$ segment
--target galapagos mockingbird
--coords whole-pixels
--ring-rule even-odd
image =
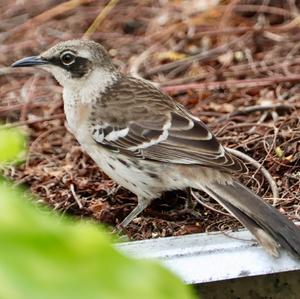
[[[243,162],[227,152],[205,125],[174,100],[146,81],[122,74],[114,66],[106,50],[97,42],[80,40],[70,40],[56,45],[38,56],[24,58],[14,63],[12,67],[22,67],[37,66],[50,72],[63,87],[64,108],[69,128],[83,148],[108,176],[137,195],[139,203],[121,224],[124,228],[128,224],[149,205],[153,199],[158,198],[165,191],[190,187],[204,191],[218,202],[242,223],[255,237],[260,244],[273,256],[279,256],[278,249],[280,245],[296,256],[300,258],[300,229],[275,209],[235,179],[232,173],[242,173],[247,170]]]

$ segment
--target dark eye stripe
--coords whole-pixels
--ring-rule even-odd
[[[60,67],[66,70],[71,73],[72,78],[80,78],[87,74],[90,70],[92,66],[92,63],[86,58],[81,57],[77,56],[74,62],[68,65],[63,64],[60,58],[61,57],[54,57],[50,59],[48,59],[49,63]]]

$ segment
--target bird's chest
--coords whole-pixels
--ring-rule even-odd
[[[90,139],[90,134],[88,134],[89,127],[88,129],[89,120],[91,109],[91,105],[84,103],[80,100],[80,96],[73,92],[68,90],[64,91],[63,95],[64,99],[64,109],[69,129],[73,133],[77,139],[81,144],[88,143],[88,139]]]

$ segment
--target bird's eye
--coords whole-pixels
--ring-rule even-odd
[[[73,53],[69,52],[66,52],[62,54],[60,58],[61,62],[65,65],[69,65],[73,63],[74,62],[76,57],[75,56]]]

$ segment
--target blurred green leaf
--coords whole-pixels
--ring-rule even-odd
[[[74,222],[68,219],[59,217],[44,209],[34,207],[29,194],[20,188],[15,188],[5,179],[0,177],[0,299],[7,299],[94,299],[98,298],[111,299],[154,299],[162,299],[167,298],[178,299],[193,298],[190,288],[186,286],[176,277],[156,262],[137,260],[124,256],[111,246],[111,240],[105,232],[94,224],[86,222]],[[20,158],[25,151],[26,139],[21,131],[14,129],[5,130],[0,128],[0,163],[10,162]]]
[[[111,246],[109,237],[97,226],[87,222],[75,222],[58,217],[47,211],[42,211],[32,206],[26,193],[21,190],[12,188],[8,182],[2,179],[0,185],[0,295],[0,299],[78,299],[92,299],[96,298],[115,299],[149,299],[171,298],[176,299],[193,298],[191,290],[172,274],[156,262],[136,260],[124,256]]]
[[[20,129],[14,128],[9,129],[5,129],[0,126],[0,163],[7,162],[16,162],[21,158],[23,157],[26,149],[26,139],[24,134]]]

